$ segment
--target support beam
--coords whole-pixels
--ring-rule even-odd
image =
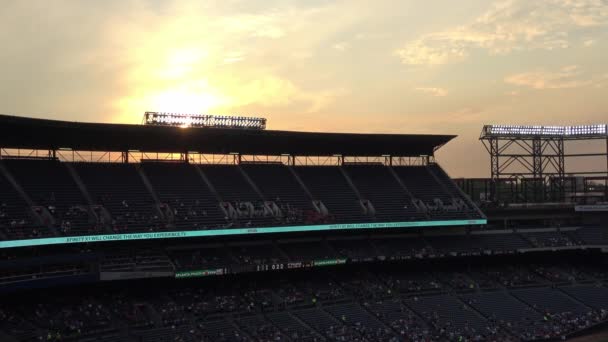
[[[514,179],[517,187],[521,187],[520,192],[526,201],[566,201],[566,158],[599,157],[606,156],[606,170],[599,173],[595,171],[570,171],[574,175],[591,175],[602,174],[608,176],[608,139],[605,125],[573,126],[560,127],[556,126],[489,126],[484,126],[480,139],[490,157],[491,189],[491,199],[496,202],[504,200],[500,196],[498,187],[501,179]],[[594,151],[586,151],[586,153],[565,153],[565,141],[586,141],[594,139],[606,139],[606,150],[602,153]]]

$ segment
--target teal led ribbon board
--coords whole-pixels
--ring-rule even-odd
[[[476,225],[483,225],[487,223],[487,219],[478,219],[474,220],[458,220],[424,221],[394,222],[339,224],[313,225],[248,228],[220,229],[204,230],[138,233],[95,235],[63,237],[56,237],[33,239],[0,241],[0,248],[7,248],[80,243],[95,242],[139,240],[186,238],[213,236],[242,235],[297,232],[318,231],[345,230],[374,229],[411,228],[451,226]]]

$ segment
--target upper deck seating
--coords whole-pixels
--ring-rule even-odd
[[[372,218],[363,214],[363,210],[355,193],[349,185],[341,172],[340,168],[336,166],[299,166],[293,168],[315,198],[313,199],[322,201],[328,210],[330,215],[338,222],[369,222],[373,220]]]
[[[89,218],[88,209],[88,204],[69,172],[65,164],[55,160],[7,160],[5,164],[13,176],[36,205],[44,206],[54,218],[54,226],[61,233],[68,235],[80,235],[97,231],[95,221]]]
[[[346,165],[344,168],[361,194],[363,198],[371,201],[376,211],[376,219],[380,221],[407,221],[424,219],[427,217],[422,213],[417,211],[412,202],[412,198],[408,196],[386,166],[382,165]]]
[[[308,212],[313,211],[312,199],[310,199],[287,167],[282,164],[244,164],[240,166],[258,187],[265,197],[266,200],[273,201],[280,207],[284,215],[290,215],[289,223],[299,223],[305,221]]]
[[[33,218],[27,203],[14,188],[6,177],[0,172],[0,234],[10,239],[35,238],[47,236],[51,235],[51,231],[45,226],[36,222]]]
[[[182,163],[178,164],[172,163],[143,163],[144,171],[155,190],[161,202],[167,204],[173,212],[174,226],[180,230],[216,228],[226,225],[227,221],[224,214],[220,210],[218,201],[205,184],[193,165]]]
[[[467,204],[467,208],[463,210],[458,208],[451,209],[448,207],[454,204],[454,199],[463,199],[457,194],[448,191],[443,181],[440,183],[433,175],[427,166],[398,166],[393,168],[411,194],[417,199],[423,201],[428,208],[431,218],[440,219],[466,219],[473,218],[472,214],[472,210]],[[440,200],[440,204],[436,203]]]
[[[151,231],[164,229],[165,227],[159,212],[155,205],[154,200],[145,186],[137,170],[138,165],[118,163],[74,163],[73,166],[87,188],[93,201],[104,206],[112,216],[112,229],[116,232],[131,231]]]

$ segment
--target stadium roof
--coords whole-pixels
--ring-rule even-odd
[[[135,150],[145,152],[197,152],[207,154],[219,154],[238,153],[248,155],[276,155],[287,154],[299,156],[329,156],[333,155],[354,156],[378,156],[382,155],[407,156],[433,155],[434,151],[455,137],[454,135],[367,134],[341,133],[322,133],[264,130],[258,131],[215,128],[188,128],[117,124],[71,122],[0,115],[0,148],[13,148],[54,150],[64,148],[83,151],[126,151]]]

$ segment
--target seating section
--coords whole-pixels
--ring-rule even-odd
[[[274,313],[270,313],[266,315],[267,320],[280,329],[284,336],[288,338],[293,341],[300,341],[307,342],[318,341],[322,338],[308,328],[300,323],[291,315],[280,312],[276,312]]]
[[[69,235],[84,235],[96,225],[95,220],[89,218],[89,211],[88,204],[64,163],[54,160],[7,160],[5,164],[15,179],[30,197],[34,203],[45,208],[52,217],[52,221],[47,223],[62,234]]]
[[[409,308],[403,302],[400,298],[389,298],[391,299],[379,300],[369,303],[364,303],[365,308],[368,310],[380,320],[392,328],[398,335],[402,339],[414,341],[423,341],[431,335],[431,329],[426,321],[422,319]]]
[[[232,165],[201,165],[200,168],[214,187],[222,201],[229,203],[239,212],[246,212],[246,214],[239,214],[238,218],[233,218],[233,223],[237,226],[253,227],[262,226],[273,226],[281,224],[281,218],[264,212],[264,204],[263,199],[255,190],[242,173],[238,166]],[[253,212],[249,211],[245,202],[249,202],[253,207]]]
[[[382,221],[400,221],[436,219],[479,219],[479,212],[455,187],[438,165],[420,166],[397,166],[392,168],[411,194],[404,190],[391,172],[391,168],[378,164],[331,166],[299,166],[292,169],[304,183],[303,187],[287,166],[280,164],[194,165],[169,162],[144,162],[140,164],[108,163],[65,163],[54,160],[3,159],[2,163],[18,184],[33,201],[33,211],[4,174],[0,175],[0,239],[17,239],[61,235],[75,235],[176,230],[194,230],[336,223],[364,223]],[[394,246],[393,255],[398,254],[397,249],[403,249],[402,258],[431,253],[443,254],[448,250],[452,253],[514,253],[517,249],[567,247],[608,244],[608,231],[599,226],[586,226],[581,228],[544,232],[520,230],[515,234],[500,234],[500,239],[483,231],[460,237],[429,238],[425,246]],[[365,213],[355,190],[373,205],[376,214]],[[312,203],[319,199],[328,209],[328,215],[320,214]],[[235,210],[227,214],[220,204],[222,200],[232,205]],[[426,213],[417,206],[419,199],[428,205]],[[205,180],[205,176],[217,193],[217,197]],[[76,180],[69,169],[70,165],[75,169]],[[391,248],[392,241],[386,241],[386,248]],[[82,189],[76,178],[82,179]],[[88,203],[86,192],[93,203]],[[309,191],[313,198],[309,197],[304,187]],[[353,190],[347,178],[352,180]]]
[[[305,260],[309,261],[323,259],[332,259],[337,257],[337,253],[329,248],[329,246],[322,241],[312,241],[308,242],[301,242],[285,243],[281,244],[281,248],[285,251],[292,260]]]
[[[470,305],[485,315],[493,318],[500,322],[512,327],[513,332],[519,331],[527,333],[531,331],[535,330],[534,325],[539,325],[543,323],[543,318],[541,314],[509,294],[501,291],[493,291],[473,295],[469,295],[464,297]]]
[[[312,201],[305,192],[287,167],[281,164],[244,164],[240,166],[258,187],[265,197],[266,200],[273,201],[280,207],[284,215],[289,216],[289,223],[297,223],[310,221],[310,218],[306,219],[314,209],[312,205]]]
[[[471,234],[471,245],[478,246],[485,251],[490,251],[503,253],[516,251],[517,249],[524,248],[531,248],[532,246],[529,242],[522,238],[522,236],[515,234]]]
[[[145,186],[137,169],[139,165],[130,164],[108,163],[74,163],[74,167],[87,188],[93,201],[97,204],[103,205],[112,215],[111,229],[115,232],[151,231],[166,229],[159,212],[149,191]]]
[[[376,211],[375,218],[379,221],[398,221],[419,220],[427,218],[423,213],[417,211],[412,202],[412,198],[407,195],[390,171],[389,168],[383,165],[349,165],[344,167],[363,198],[371,201]]]
[[[322,335],[330,341],[363,341],[362,336],[353,329],[341,323],[329,314],[319,309],[314,308],[312,309],[302,310],[293,312],[293,314],[310,327]]]
[[[577,242],[577,241],[583,244],[595,245],[599,245],[608,244],[608,234],[605,229],[598,226],[586,226],[581,228],[574,231],[565,232],[566,235],[570,237],[573,241]]]
[[[357,240],[350,239],[346,240],[337,240],[329,241],[330,246],[342,257],[351,259],[352,260],[373,260],[377,255],[378,257],[378,252],[368,239],[359,239]]]
[[[359,304],[351,302],[351,303],[342,304],[329,306],[325,308],[325,311],[331,314],[336,319],[340,321],[347,326],[358,332],[364,338],[371,341],[388,341],[395,335],[392,331],[367,311],[362,308]]]
[[[180,270],[199,269],[213,269],[225,267],[232,264],[233,260],[230,255],[227,249],[219,247],[208,247],[204,248],[194,248],[170,250],[169,254],[176,265]]]
[[[562,288],[564,292],[575,298],[583,303],[588,306],[597,309],[606,309],[608,306],[608,288],[600,286],[594,285],[577,285],[575,286],[570,286]]]
[[[256,265],[266,264],[267,265],[278,264],[287,261],[287,258],[271,243],[258,243],[254,244],[250,244],[233,246],[231,248],[231,254],[237,259],[240,264],[249,265],[251,264]]]
[[[547,247],[567,247],[576,246],[577,244],[572,240],[565,235],[558,232],[536,232],[534,233],[523,233],[522,235],[528,240],[536,247],[542,248]]]
[[[397,259],[404,259],[433,254],[434,252],[431,246],[423,239],[415,236],[412,236],[408,238],[380,238],[371,240],[373,244],[379,252],[381,256]]]
[[[463,197],[453,191],[449,191],[446,185],[449,180],[440,183],[437,178],[433,176],[429,167],[425,166],[410,166],[406,167],[400,166],[393,168],[411,194],[417,199],[421,200],[428,207],[431,218],[442,219],[459,219],[478,218],[478,214],[476,214],[470,206],[466,211],[452,209],[448,209],[448,206],[453,204],[454,199],[460,199],[464,201]],[[440,201],[440,205],[436,202]]]
[[[512,292],[514,296],[541,312],[551,314],[565,312],[570,312],[578,314],[583,314],[591,310],[589,308],[570,298],[561,291],[557,289],[542,287],[540,288],[535,288],[516,290]]]
[[[438,164],[430,164],[428,167],[429,172],[443,185],[443,189],[453,198],[458,198],[462,200],[468,207],[469,212],[468,213],[471,217],[476,218],[481,218],[478,212],[474,210],[475,204],[468,198],[462,193],[454,181],[448,176],[444,170],[440,168]]]
[[[447,330],[452,331],[453,336],[447,336],[455,340],[460,336],[471,339],[479,335],[484,336],[487,321],[479,314],[453,297],[448,295],[438,295],[440,296],[420,297],[415,297],[406,301],[407,305],[420,314],[420,316],[429,322],[438,330]]]
[[[260,202],[262,199],[255,191],[243,176],[236,165],[200,165],[199,167],[207,177],[223,200],[232,203],[248,201],[254,203]]]
[[[47,236],[52,233],[47,228],[34,222],[29,212],[28,205],[1,172],[0,175],[0,237],[7,239],[33,238]]]
[[[357,196],[346,180],[339,167],[335,166],[319,166],[315,167],[303,166],[294,167],[294,169],[315,198],[313,199],[322,201],[327,208],[334,221],[341,222],[367,222],[372,221],[372,218],[363,214],[363,209],[359,203]]]
[[[208,188],[194,166],[189,164],[157,163],[143,163],[144,171],[162,203],[169,205],[173,215],[173,222],[175,227],[182,230],[216,228],[225,226],[227,222],[224,218],[224,214],[220,210],[218,201]]]
[[[78,291],[56,288],[41,292],[29,291],[4,296],[0,308],[0,334],[7,334],[23,341],[36,341],[47,338],[73,341],[261,341],[392,341],[403,340],[426,341],[513,341],[560,338],[608,320],[608,289],[599,282],[582,285],[574,283],[560,287],[554,283],[517,289],[497,288],[487,291],[477,280],[485,267],[473,264],[446,263],[430,272],[397,265],[364,264],[357,268],[314,268],[297,271],[246,274],[242,276],[211,277],[201,281],[151,279],[123,284],[80,286]],[[141,254],[136,266],[160,259],[153,251]],[[525,261],[494,265],[496,269],[525,267]],[[568,274],[571,265],[564,267],[546,264],[541,267]],[[581,262],[591,269],[602,269],[602,263]],[[472,290],[460,291],[463,280],[473,283]],[[125,253],[112,250],[112,255],[119,256]],[[503,270],[501,274],[513,274]]]
[[[472,244],[471,240],[469,235],[454,235],[452,236],[435,236],[426,238],[427,241],[433,248],[438,254],[466,254],[470,253],[479,252],[479,245]]]
[[[168,256],[165,254],[158,251],[151,250],[147,251],[138,250],[137,252],[118,251],[116,252],[108,252],[100,263],[100,272],[169,272],[173,271],[173,266]]]

